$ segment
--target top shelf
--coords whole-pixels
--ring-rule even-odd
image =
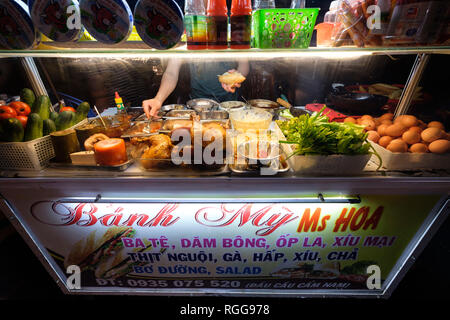
[[[450,54],[450,46],[426,47],[390,47],[368,48],[344,47],[337,48],[321,47],[311,47],[307,49],[260,49],[238,50],[187,50],[185,46],[180,46],[176,48],[168,50],[157,50],[142,46],[142,43],[134,44],[128,42],[121,46],[111,47],[101,47],[84,43],[82,48],[78,45],[72,44],[65,46],[53,47],[46,45],[41,45],[38,49],[28,50],[0,50],[0,58],[22,57],[59,58],[107,57],[116,58],[139,58],[143,57],[154,58],[167,58],[174,57],[195,59],[196,58],[246,58],[256,59],[279,58],[312,57],[317,57],[333,59],[351,58],[370,55],[404,55],[419,54],[423,53],[428,54]]]

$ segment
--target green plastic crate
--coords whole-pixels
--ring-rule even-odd
[[[320,8],[304,8],[300,9],[262,9],[256,10],[253,14],[254,40],[254,47],[263,49],[274,48],[308,48],[310,43],[319,9]]]

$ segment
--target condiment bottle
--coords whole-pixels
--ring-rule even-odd
[[[122,113],[126,110],[125,109],[122,98],[119,96],[118,92],[115,92],[115,101],[117,108],[117,113]]]
[[[227,49],[228,47],[227,39],[228,25],[228,9],[226,4],[226,0],[208,0],[207,9],[207,45],[208,49]]]
[[[251,0],[232,0],[230,21],[231,29],[231,39],[230,48],[235,49],[249,49],[250,47],[251,36],[252,22],[252,13]]]
[[[186,31],[187,47],[188,50],[201,50],[207,48],[207,29],[206,12],[203,0],[185,0],[185,13],[184,22]]]

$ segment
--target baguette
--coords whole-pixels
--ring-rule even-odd
[[[219,80],[219,82],[230,85],[237,84],[241,83],[247,79],[240,73],[236,71],[235,72],[229,73],[230,72],[226,72],[223,74],[218,76]]]

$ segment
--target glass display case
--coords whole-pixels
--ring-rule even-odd
[[[59,44],[47,40],[37,48],[22,50],[0,50],[0,99],[6,105],[26,101],[28,92],[35,94],[31,113],[39,113],[44,102],[55,117],[55,128],[34,139],[0,142],[0,210],[7,215],[64,292],[75,294],[199,295],[207,294],[224,295],[327,297],[389,297],[412,263],[450,212],[450,101],[444,79],[448,72],[450,47],[443,45],[314,47],[281,49],[187,50],[184,42],[168,50],[155,50],[136,40],[109,47],[92,41]],[[153,117],[148,118],[143,107],[154,97],[163,98]],[[64,117],[79,110],[87,101],[86,115],[77,122]],[[218,77],[239,74],[245,78],[229,86]],[[35,118],[29,116],[22,136],[34,134],[26,126],[34,125]],[[74,108],[63,115],[62,107]],[[3,124],[2,137],[9,127]]]

